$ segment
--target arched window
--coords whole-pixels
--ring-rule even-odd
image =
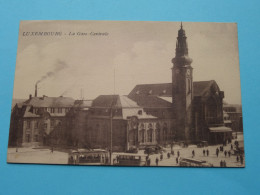
[[[189,79],[187,79],[186,87],[187,89],[187,94],[191,93],[191,80]]]
[[[138,140],[140,143],[144,143],[145,141],[145,127],[143,123],[141,123],[139,128],[138,135]]]
[[[153,129],[149,129],[147,132],[147,139],[148,137],[147,141],[149,142],[152,142],[153,138]]]
[[[156,142],[159,143],[160,141],[160,124],[158,123],[156,123],[155,137]]]
[[[166,141],[167,139],[168,130],[167,123],[164,123],[163,126],[163,141]]]

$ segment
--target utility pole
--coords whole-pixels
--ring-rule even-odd
[[[110,165],[112,165],[112,151],[113,153],[112,149],[113,145],[112,144],[113,136],[112,138],[113,134],[113,111],[112,106],[114,105],[111,105],[110,116]]]

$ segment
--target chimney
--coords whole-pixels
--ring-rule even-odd
[[[37,84],[35,84],[35,97],[37,97]]]
[[[30,101],[32,99],[32,95],[30,93],[29,97]]]

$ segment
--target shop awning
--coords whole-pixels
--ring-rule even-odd
[[[210,132],[214,133],[221,132],[232,132],[232,129],[228,127],[222,126],[218,126],[220,127],[211,127],[209,128]]]

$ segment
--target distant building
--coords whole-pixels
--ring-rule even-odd
[[[223,105],[223,109],[224,111],[228,116],[231,123],[231,126],[230,126],[234,132],[243,132],[243,128],[242,111],[242,106],[237,104],[230,104],[224,103]]]

